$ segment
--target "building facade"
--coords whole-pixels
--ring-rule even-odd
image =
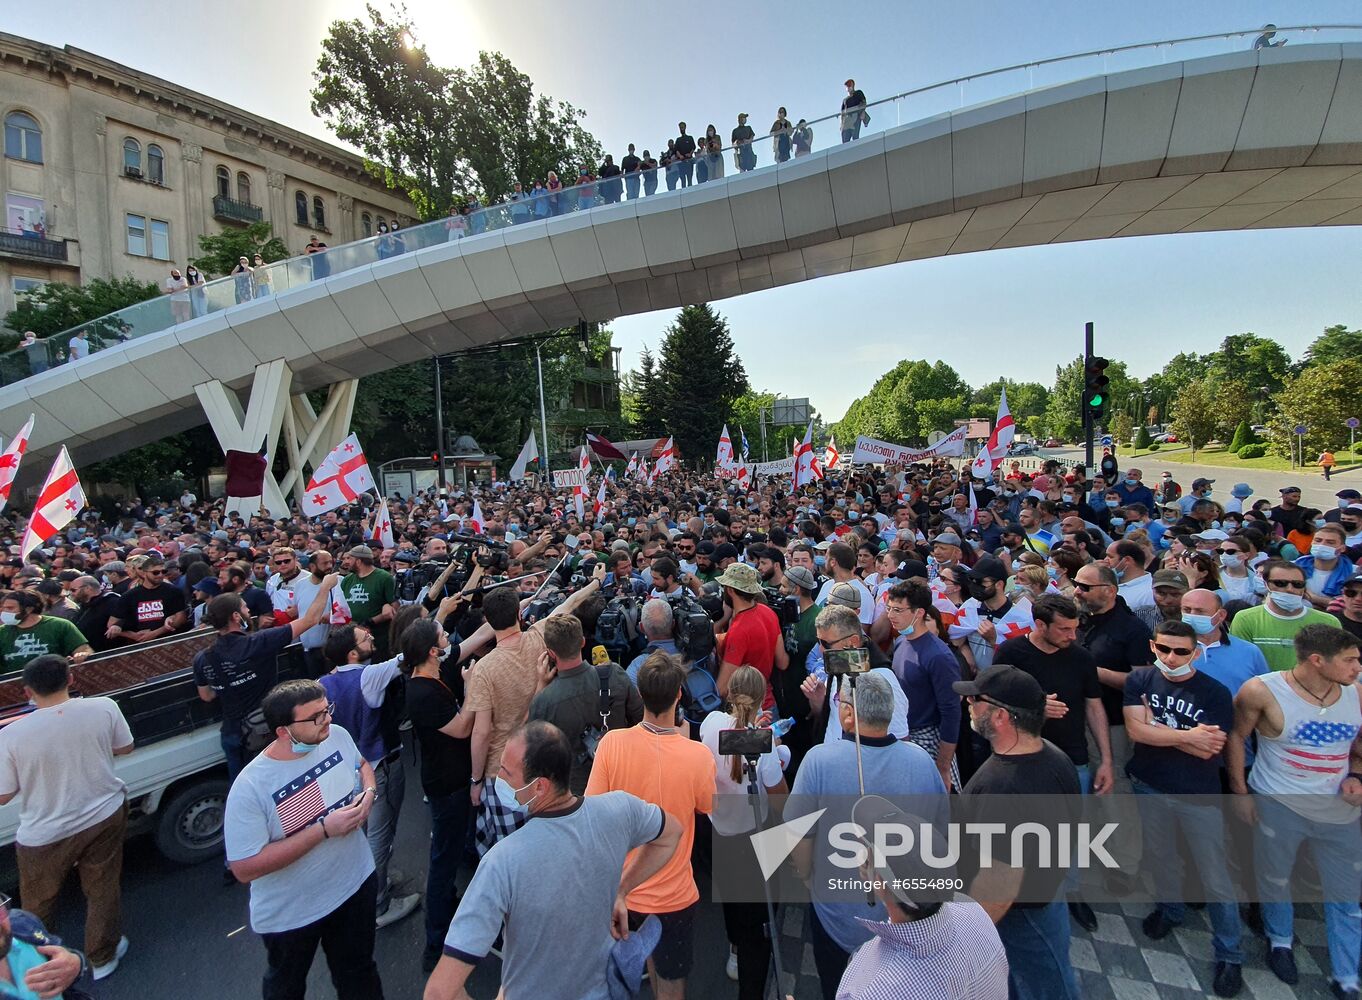
[[[361,157],[268,120],[79,49],[54,47],[0,32],[0,118],[4,131],[4,155],[0,162],[5,214],[0,231],[0,316],[14,307],[16,294],[48,281],[72,282],[129,275],[159,283],[199,251],[198,237],[233,226],[266,220],[291,251],[300,252],[313,234],[333,246],[371,235],[380,220],[410,222],[408,201],[365,173]]]

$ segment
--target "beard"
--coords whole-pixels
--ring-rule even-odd
[[[986,740],[991,741],[995,734],[996,730],[990,718],[986,715],[979,717],[971,717],[970,724],[973,731]]]

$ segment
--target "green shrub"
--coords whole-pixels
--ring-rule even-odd
[[[1241,421],[1236,428],[1228,448],[1229,452],[1238,453],[1244,446],[1258,443],[1258,439],[1248,421]]]
[[[1134,441],[1134,448],[1142,450],[1146,450],[1150,448],[1152,441],[1147,429],[1142,423],[1136,434]]]
[[[1152,442],[1145,446],[1147,450],[1151,451],[1158,451],[1161,447],[1160,443],[1156,442]]]
[[[1260,458],[1265,456],[1267,452],[1267,445],[1260,443],[1252,443],[1242,446],[1238,453],[1239,458],[1244,460]]]

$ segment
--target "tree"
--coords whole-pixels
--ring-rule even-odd
[[[626,416],[630,421],[634,434],[644,439],[664,436],[665,429],[654,356],[646,344],[640,355],[640,369],[636,372],[630,372],[626,380],[626,390],[629,398],[630,414]]]
[[[1027,434],[1034,438],[1040,439],[1045,437],[1045,417],[1042,415],[1033,415],[1026,418],[1024,426]]]
[[[580,164],[600,162],[600,144],[580,125],[585,114],[569,104],[534,94],[531,80],[499,53],[480,53],[478,63],[469,70],[443,68],[432,61],[404,7],[396,7],[387,16],[369,4],[366,18],[332,22],[313,76],[312,109],[339,138],[359,148],[370,162],[370,170],[391,189],[405,191],[422,219],[433,219],[474,194],[486,200],[509,192],[515,179],[527,184],[553,171],[573,177]]]
[[[1242,420],[1236,427],[1228,450],[1236,454],[1246,445],[1257,443],[1257,437],[1250,424],[1247,420]]]
[[[707,303],[683,308],[665,332],[656,374],[657,396],[668,433],[674,437],[683,457],[692,459],[711,456],[723,425],[731,417],[733,404],[750,388],[743,365],[737,356],[727,323]]]
[[[161,293],[156,284],[127,275],[120,278],[93,278],[81,287],[54,281],[19,295],[15,308],[5,316],[3,326],[18,333],[31,329],[42,339],[143,301],[156,298]],[[11,349],[19,340],[3,334],[0,338],[0,351]]]
[[[1010,414],[1019,427],[1030,417],[1045,414],[1049,390],[1041,384],[1033,382],[1020,382],[1006,378],[1000,378],[974,390],[970,400],[971,415],[991,419],[995,419],[1002,388],[1006,387]]]
[[[1186,383],[1174,398],[1171,405],[1172,415],[1171,425],[1174,432],[1189,444],[1194,459],[1198,449],[1213,437],[1219,424],[1219,413],[1216,402],[1216,392],[1203,379]]]
[[[1302,368],[1334,363],[1338,361],[1362,358],[1362,330],[1348,330],[1342,323],[1326,328],[1321,336],[1311,343],[1302,360]]]
[[[1136,432],[1134,442],[1134,446],[1137,451],[1147,449],[1152,444],[1152,440],[1145,425],[1141,425]]]
[[[199,256],[190,258],[190,262],[208,277],[227,275],[236,265],[241,256],[250,260],[258,253],[267,264],[288,258],[291,254],[284,242],[273,235],[271,224],[267,222],[257,222],[242,228],[236,227],[226,228],[217,233],[201,235],[198,239],[200,250]]]
[[[1132,438],[1133,432],[1133,421],[1128,413],[1123,410],[1114,416],[1111,422],[1110,431],[1114,445],[1123,447],[1128,445]]]
[[[100,483],[114,483],[130,485],[143,499],[155,496],[176,498],[186,485],[199,486],[211,467],[222,464],[222,453],[210,429],[205,425],[133,449],[113,458],[83,466],[79,471],[83,481],[88,485]]]
[[[853,402],[842,419],[832,429],[838,438],[851,443],[860,434],[912,445],[925,445],[927,435],[936,430],[950,431],[955,420],[969,416],[971,389],[951,366],[939,361],[933,364],[923,360],[904,360],[876,381],[867,395]]]
[[[1276,392],[1282,387],[1291,367],[1290,358],[1279,343],[1251,332],[1225,337],[1218,351],[1208,357],[1207,377],[1217,382],[1234,381],[1254,390],[1266,388],[1268,392]]]
[[[1302,450],[1310,457],[1325,449],[1345,446],[1349,438],[1345,420],[1351,417],[1362,417],[1362,360],[1350,358],[1334,362],[1308,367],[1289,382],[1274,398],[1277,414],[1272,423],[1271,448],[1277,454],[1289,456],[1294,440],[1293,427],[1304,424],[1307,428]]]
[[[1217,415],[1217,433],[1226,437],[1230,436],[1239,424],[1249,422],[1253,414],[1255,403],[1255,394],[1246,384],[1232,380],[1213,380],[1211,384]]]

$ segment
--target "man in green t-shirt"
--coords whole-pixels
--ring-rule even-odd
[[[1230,627],[1230,636],[1252,642],[1261,650],[1273,671],[1289,670],[1297,664],[1293,638],[1305,627],[1314,623],[1339,627],[1339,622],[1334,616],[1310,607],[1306,598],[1306,580],[1303,568],[1284,560],[1274,559],[1263,563],[1260,570],[1267,588],[1265,602],[1261,605],[1239,611],[1235,616]]]
[[[367,545],[360,544],[351,549],[348,554],[354,561],[354,570],[340,581],[341,591],[348,605],[353,622],[370,630],[375,643],[374,662],[388,658],[388,623],[395,613],[396,589],[394,577],[386,571],[375,567],[373,550]]]
[[[75,662],[83,661],[92,651],[85,637],[75,625],[64,619],[41,615],[43,603],[41,596],[31,591],[17,591],[7,595],[0,604],[0,655],[6,672],[21,670],[31,660],[41,655],[56,654],[68,657]]]

